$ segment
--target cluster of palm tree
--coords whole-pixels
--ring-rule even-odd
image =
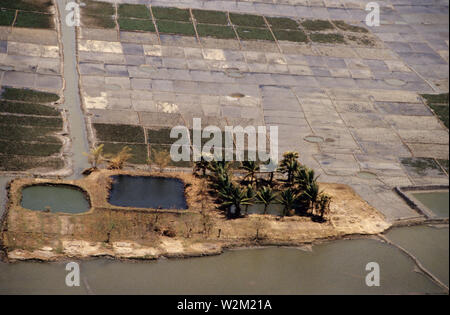
[[[242,161],[240,169],[245,172],[243,177],[234,180],[230,162],[213,160],[209,162],[203,158],[194,164],[194,172],[199,176],[208,177],[218,201],[227,212],[227,217],[241,217],[243,207],[247,215],[249,206],[256,203],[264,205],[264,214],[266,214],[270,205],[276,203],[283,205],[283,216],[296,213],[312,215],[323,220],[329,211],[330,207],[331,197],[320,190],[315,171],[298,162],[299,154],[295,152],[285,152],[276,172],[284,175],[284,180],[280,179],[274,181],[272,172],[269,181],[258,178],[261,173],[259,163],[252,161]]]

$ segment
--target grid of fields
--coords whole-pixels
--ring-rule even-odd
[[[86,1],[86,5],[82,9],[82,25],[91,28],[117,28],[122,31],[154,32],[152,33],[223,39],[257,40],[272,41],[284,41],[304,43],[309,42],[351,44],[372,46],[376,43],[373,38],[366,35],[369,31],[362,27],[348,24],[343,21],[337,21],[302,19],[296,20],[284,17],[271,17],[260,15],[242,14],[220,11],[183,9],[171,7],[151,7],[144,5],[122,4],[114,5],[110,3],[102,2]]]
[[[50,93],[4,87],[0,100],[0,171],[23,171],[31,169],[58,169],[64,166],[61,154],[62,142],[56,137],[56,133],[62,132],[63,122],[59,110],[51,104],[55,102],[60,98],[56,95]]]

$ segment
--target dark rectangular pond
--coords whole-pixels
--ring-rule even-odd
[[[118,175],[112,177],[113,181],[110,192],[109,201],[112,205],[127,207],[154,208],[157,209],[187,209],[187,205],[184,193],[184,184],[180,179],[174,178],[170,178],[143,176]]]

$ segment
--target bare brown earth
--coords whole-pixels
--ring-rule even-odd
[[[70,258],[84,258],[106,256],[122,259],[155,259],[161,256],[172,257],[184,257],[220,254],[224,248],[265,245],[299,246],[316,241],[340,238],[354,234],[361,235],[377,234],[389,228],[390,224],[386,222],[382,214],[362,200],[350,187],[342,184],[321,184],[321,188],[333,197],[330,213],[326,222],[314,222],[311,217],[295,216],[280,218],[269,215],[250,215],[244,218],[227,220],[222,212],[216,209],[213,198],[204,193],[205,181],[190,174],[182,173],[152,173],[141,171],[112,171],[100,170],[83,179],[74,181],[30,178],[15,179],[11,184],[9,191],[9,207],[2,230],[1,238],[9,260],[24,260],[33,259],[49,261]],[[107,203],[109,176],[123,173],[138,175],[146,175],[182,178],[185,184],[185,193],[189,210],[165,210],[117,207]],[[86,192],[91,202],[91,208],[88,212],[80,214],[48,213],[24,209],[20,205],[22,187],[44,183],[76,185]]]

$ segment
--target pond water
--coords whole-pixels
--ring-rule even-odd
[[[448,225],[444,226],[416,226],[398,229],[394,229],[386,233],[386,237],[410,252],[421,262],[421,264],[448,286],[449,282],[449,230]]]
[[[61,212],[74,214],[88,211],[90,208],[90,204],[83,192],[77,189],[67,185],[34,185],[36,186],[25,187],[22,191],[21,207],[33,210],[46,210],[48,206],[51,212]]]
[[[120,175],[116,176],[112,176],[113,182],[110,192],[109,201],[112,205],[127,207],[136,207],[162,209],[187,209],[187,205],[184,193],[184,184],[180,179],[144,176],[139,176]]]
[[[123,262],[101,259],[80,262],[81,276],[81,287],[65,287],[64,280],[67,274],[64,263],[41,263],[23,262],[11,264],[0,263],[0,294],[23,294],[27,293],[40,294],[56,293],[63,294],[84,294],[88,293],[101,294],[282,294],[392,294],[443,293],[442,289],[424,275],[415,271],[414,262],[396,248],[374,240],[362,239],[358,240],[344,240],[313,246],[311,252],[293,248],[279,248],[247,249],[228,251],[219,256],[184,259],[165,259],[147,262]],[[368,262],[377,262],[380,266],[381,287],[368,287],[365,283],[365,267]]]
[[[449,192],[435,191],[437,192],[418,192],[412,193],[413,196],[430,210],[438,217],[442,218],[449,217]]]

